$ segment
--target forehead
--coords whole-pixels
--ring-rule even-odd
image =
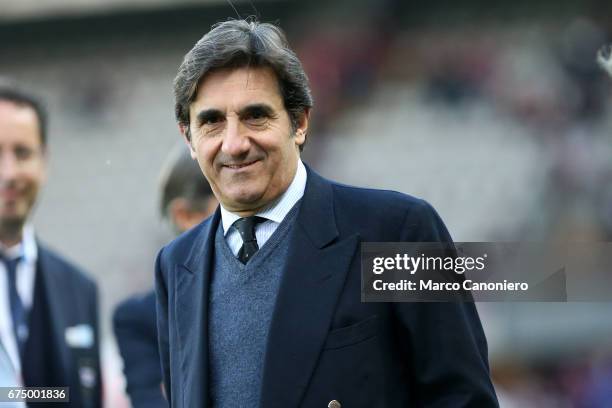
[[[40,144],[40,139],[39,135],[40,131],[38,118],[35,111],[32,107],[15,103],[11,101],[0,100],[0,142],[18,142]]]
[[[241,68],[232,68],[215,70],[205,76],[201,82],[195,99],[190,108],[199,110],[204,108],[231,109],[237,109],[247,104],[254,103],[266,103],[276,108],[283,108],[283,102],[275,72],[270,67],[245,67]]]

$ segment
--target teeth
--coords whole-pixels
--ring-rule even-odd
[[[236,169],[248,166],[249,165],[253,163],[251,162],[252,163],[247,163],[239,165],[228,165],[227,167],[234,169]]]

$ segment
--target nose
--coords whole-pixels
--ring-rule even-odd
[[[227,120],[226,131],[223,140],[221,149],[223,153],[232,157],[245,156],[249,151],[251,147],[247,129],[241,124],[239,119],[235,117],[228,117]]]

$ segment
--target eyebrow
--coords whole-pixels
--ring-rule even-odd
[[[251,104],[246,106],[239,110],[238,114],[241,117],[247,114],[255,112],[259,112],[264,114],[268,116],[273,116],[274,110],[270,105],[263,103],[257,103]]]

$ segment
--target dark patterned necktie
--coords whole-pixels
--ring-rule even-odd
[[[267,220],[265,218],[254,216],[249,217],[241,218],[234,222],[233,226],[239,233],[242,239],[243,244],[238,253],[238,259],[245,265],[259,249],[255,233],[255,226]]]
[[[26,341],[28,336],[27,317],[25,308],[18,293],[17,286],[16,272],[18,263],[23,259],[20,257],[10,259],[0,256],[0,259],[6,268],[11,315],[13,322],[13,327],[15,336],[19,349],[20,355],[23,355]]]

